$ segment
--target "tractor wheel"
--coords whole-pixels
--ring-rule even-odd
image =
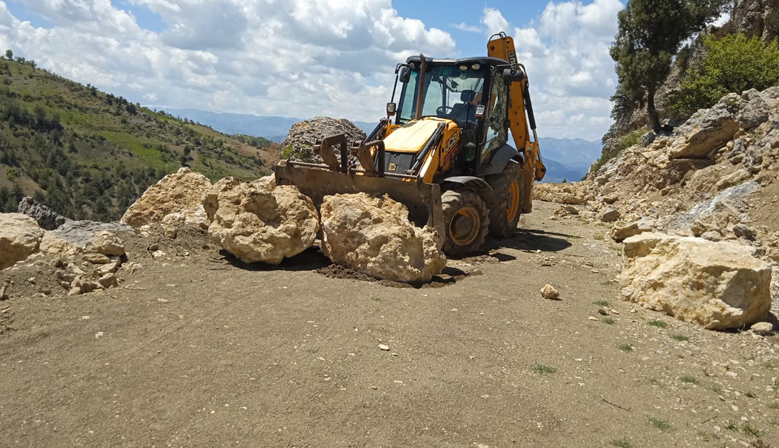
[[[469,191],[449,191],[443,192],[442,199],[442,204],[445,229],[445,239],[443,247],[444,252],[450,256],[464,256],[479,250],[488,235],[489,215],[485,202],[476,193]]]
[[[521,165],[511,160],[500,174],[489,176],[485,179],[493,189],[497,202],[496,207],[490,211],[490,223],[489,232],[491,236],[498,238],[510,238],[515,234],[520,217],[521,212],[522,190],[523,183]]]

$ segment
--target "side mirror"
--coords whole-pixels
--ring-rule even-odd
[[[396,113],[396,107],[397,107],[395,103],[389,102],[391,103],[387,103],[386,108],[386,112],[388,117],[394,116]]]
[[[410,70],[408,66],[405,66],[400,69],[399,76],[399,81],[404,84],[409,82],[410,78]]]
[[[503,77],[505,81],[510,82],[518,82],[522,81],[525,77],[525,73],[519,70],[509,69],[505,69],[503,72]]]
[[[484,119],[485,118],[486,106],[482,104],[478,105],[477,105],[474,116],[475,119],[480,120]]]

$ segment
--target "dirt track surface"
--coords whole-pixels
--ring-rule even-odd
[[[8,327],[0,337],[0,446],[59,447],[157,446],[436,447],[596,447],[779,446],[779,338],[707,331],[621,301],[615,277],[621,270],[620,246],[608,240],[606,228],[577,219],[550,221],[555,205],[537,202],[534,214],[525,216],[515,238],[492,243],[490,254],[450,262],[437,287],[407,288],[346,278],[313,249],[275,268],[240,265],[207,246],[186,250],[186,242],[159,242],[167,256],[153,260],[143,248],[148,241],[129,242],[129,259],[141,265],[133,274],[125,273],[119,289],[68,297],[62,289],[47,297],[11,292],[12,300],[0,303],[0,326]],[[561,301],[544,300],[538,291],[547,282],[561,290]],[[24,279],[30,274],[24,268],[0,273],[0,278]],[[598,301],[608,301],[608,316],[598,314]]]

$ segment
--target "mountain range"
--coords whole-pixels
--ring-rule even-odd
[[[279,143],[283,142],[291,126],[302,119],[276,116],[261,116],[246,114],[218,113],[192,109],[165,109],[165,113],[182,118],[186,118],[209,126],[217,131],[229,134],[242,134],[266,138]],[[544,182],[578,181],[585,175],[592,163],[600,157],[602,146],[600,142],[580,139],[556,138],[540,138],[539,142],[543,159],[548,171]],[[355,125],[367,133],[371,132],[375,127],[377,123],[354,121]]]

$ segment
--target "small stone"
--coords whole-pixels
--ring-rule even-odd
[[[608,310],[607,310],[604,308],[600,308],[599,310],[598,308],[598,313],[605,316],[608,316],[609,314]]]
[[[711,241],[716,242],[718,242],[722,240],[722,236],[719,231],[713,230],[711,231],[707,231],[700,235],[701,238]]]
[[[620,212],[616,208],[612,207],[607,207],[598,215],[598,219],[603,222],[614,222],[620,219]]]
[[[593,316],[588,316],[588,320],[594,321],[598,321],[598,318],[597,318]]]
[[[124,243],[114,233],[107,231],[102,231],[95,234],[86,245],[86,252],[91,252],[105,255],[118,256],[124,255],[125,253]]]
[[[379,344],[379,346],[380,350],[385,351],[389,351],[390,349],[390,347],[388,345],[384,344]]]
[[[545,299],[554,300],[559,300],[560,296],[559,291],[549,284],[545,284],[545,286],[540,290],[541,294]]]
[[[752,325],[750,329],[753,333],[763,336],[769,336],[773,334],[773,325],[768,322],[759,322]]]
[[[97,253],[85,253],[82,258],[83,260],[93,264],[109,264],[111,261],[109,257],[103,254]]]
[[[114,273],[109,273],[99,278],[98,283],[103,287],[107,289],[113,287],[118,287],[118,281]]]
[[[748,240],[754,240],[755,236],[753,230],[743,224],[738,224],[733,226],[732,230],[735,235],[740,238],[744,238]]]

